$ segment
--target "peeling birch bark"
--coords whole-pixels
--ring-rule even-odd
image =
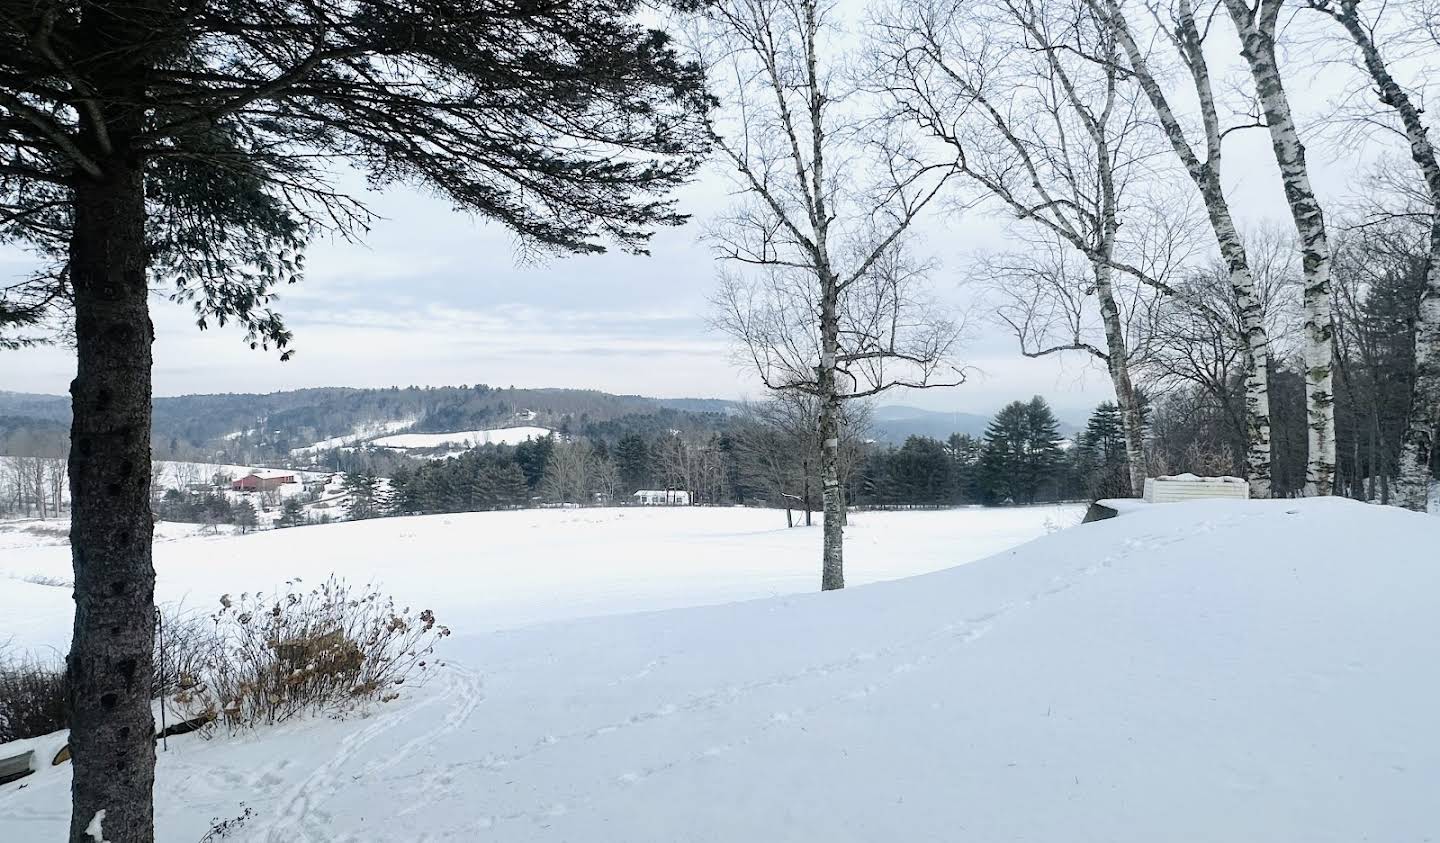
[[[1284,191],[1301,247],[1303,276],[1304,342],[1308,446],[1306,495],[1331,495],[1335,476],[1335,428],[1333,392],[1333,326],[1330,295],[1330,253],[1323,213],[1310,183],[1304,148],[1296,126],[1275,55],[1274,36],[1282,0],[1265,0],[1253,11],[1244,0],[1225,0],[1225,5],[1241,39],[1242,55],[1249,66],[1281,175]]]
[[[1179,0],[1174,40],[1194,83],[1205,133],[1205,157],[1203,161],[1188,140],[1164,91],[1149,68],[1148,61],[1135,40],[1117,0],[1104,0],[1103,14],[1120,43],[1144,94],[1152,105],[1171,147],[1200,193],[1207,212],[1207,216],[1229,274],[1230,283],[1240,317],[1240,328],[1246,351],[1246,463],[1252,498],[1268,498],[1271,493],[1271,432],[1268,373],[1270,350],[1263,303],[1256,288],[1246,252],[1222,187],[1222,137],[1213,87],[1190,0]]]

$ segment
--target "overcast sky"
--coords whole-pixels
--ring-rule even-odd
[[[682,208],[697,218],[691,225],[658,233],[649,258],[621,254],[557,259],[541,265],[517,265],[510,234],[455,212],[441,199],[401,189],[367,197],[381,217],[363,245],[325,241],[312,246],[303,283],[285,290],[280,306],[296,336],[294,359],[282,364],[275,354],[249,350],[234,330],[196,331],[188,309],[157,298],[154,304],[156,394],[279,390],[299,387],[473,384],[580,387],[646,395],[738,398],[760,394],[753,377],[733,361],[726,341],[707,327],[708,299],[716,287],[715,268],[697,224],[728,203],[726,178],[712,170],[680,194]],[[882,402],[988,414],[1009,400],[1044,393],[1065,419],[1082,420],[1089,408],[1112,395],[1106,373],[1078,356],[1030,361],[1019,356],[1014,340],[985,318],[983,310],[970,320],[971,337],[959,356],[976,372],[965,386],[889,397]],[[1008,222],[995,210],[981,208],[959,215],[933,214],[917,247],[938,258],[933,294],[958,308],[976,307],[980,290],[961,282],[977,257],[1003,239]],[[1287,219],[1274,163],[1264,131],[1249,131],[1227,139],[1227,175],[1234,205],[1247,223]],[[0,353],[0,389],[62,394],[73,372],[73,356],[63,347]],[[1356,168],[1353,147],[1340,157],[1312,139],[1309,145],[1323,199],[1341,199]],[[1316,87],[1338,90],[1344,83],[1315,86],[1312,76],[1291,88],[1312,121],[1332,99]],[[0,282],[18,276],[26,261],[20,252],[0,250]]]

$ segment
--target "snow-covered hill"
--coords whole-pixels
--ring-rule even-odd
[[[1435,717],[1440,649],[1440,520],[1397,510],[1327,499],[1253,502],[1206,501],[1138,508],[1110,521],[1063,530],[960,568],[822,594],[794,594],[740,603],[562,622],[483,634],[483,612],[445,619],[459,631],[446,645],[450,663],[431,683],[361,722],[310,721],[236,740],[176,739],[158,761],[159,840],[196,841],[214,818],[255,811],[236,841],[504,840],[634,841],[835,840],[1053,841],[1424,840],[1440,827],[1440,728]],[[0,839],[60,839],[66,818],[67,766],[0,789]],[[773,545],[718,530],[693,546],[729,545],[741,570],[814,552],[814,530],[792,546],[780,530]],[[910,523],[862,514],[854,531],[856,564],[902,556]],[[450,591],[481,595],[489,558],[481,535],[449,550]],[[717,567],[676,556],[670,569],[613,581],[618,599],[659,576],[708,592]],[[294,532],[330,536],[329,560],[367,552],[341,534],[343,526]],[[589,552],[575,546],[577,567],[612,543],[637,542],[596,524]],[[190,562],[228,580],[240,572],[222,559]],[[971,535],[955,528],[948,543],[962,559]],[[535,523],[535,547],[559,527]]]
[[[443,433],[419,433],[397,434],[374,439],[369,444],[379,447],[399,449],[429,449],[450,446],[461,448],[471,448],[486,444],[507,445],[516,445],[532,439],[541,439],[555,432],[547,428],[526,425],[513,427]]]
[[[362,443],[374,438],[402,430],[413,425],[417,420],[410,418],[367,423],[356,426],[350,433],[322,440],[305,447],[291,449],[290,454],[296,456],[312,455],[318,452]]]

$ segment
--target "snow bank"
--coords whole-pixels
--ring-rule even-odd
[[[1205,501],[1139,508],[1119,518],[1060,532],[960,568],[835,592],[544,625],[450,639],[449,665],[432,684],[361,722],[304,722],[217,745],[179,738],[159,761],[157,819],[161,840],[198,840],[213,816],[234,816],[242,800],[257,813],[236,840],[359,840],[640,841],[829,840],[1062,841],[1421,840],[1440,828],[1440,726],[1436,726],[1440,520],[1392,509],[1325,498],[1302,501]],[[62,766],[0,790],[0,838],[60,839],[65,829],[69,769]],[[875,540],[897,548],[904,531],[891,521]]]

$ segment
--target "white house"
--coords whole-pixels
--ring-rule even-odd
[[[631,496],[634,502],[641,505],[691,505],[691,499],[690,492],[683,490],[638,490]]]

